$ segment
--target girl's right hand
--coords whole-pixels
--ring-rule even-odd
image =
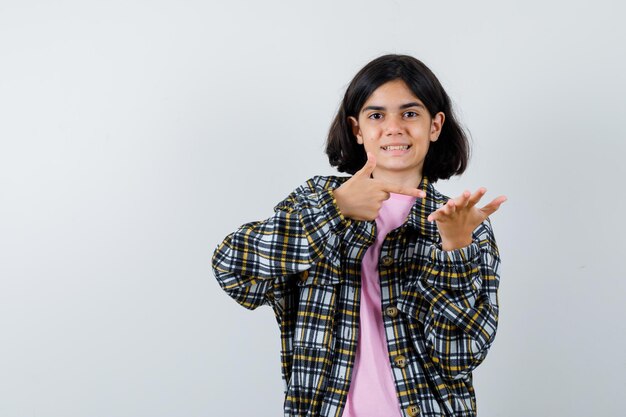
[[[389,199],[391,192],[423,198],[426,196],[425,192],[419,189],[393,184],[369,177],[377,164],[374,155],[368,151],[367,156],[367,161],[363,168],[355,173],[351,178],[333,191],[337,205],[340,211],[344,216],[357,220],[373,220],[377,217],[383,201]]]

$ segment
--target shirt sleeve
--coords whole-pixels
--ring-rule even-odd
[[[452,380],[463,378],[478,366],[485,358],[495,338],[498,320],[498,295],[500,257],[489,219],[487,219],[474,231],[472,243],[466,247],[449,251],[442,250],[440,244],[433,244],[429,249],[426,263],[419,278],[409,283],[400,300],[399,309],[422,322],[426,346],[433,361],[438,367],[443,377]]]
[[[281,308],[280,300],[288,289],[291,275],[305,272],[315,263],[324,258],[324,274],[340,274],[340,236],[350,224],[350,219],[344,217],[339,210],[332,189],[315,189],[315,177],[294,190],[290,195],[274,207],[274,215],[264,220],[246,223],[230,234],[217,246],[212,257],[212,268],[215,276],[222,289],[237,302],[248,309],[254,309],[264,304],[271,304],[275,310]]]

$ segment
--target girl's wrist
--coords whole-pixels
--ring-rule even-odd
[[[442,239],[441,248],[445,251],[449,251],[459,249],[468,246],[472,243],[472,236],[468,237],[459,239]]]

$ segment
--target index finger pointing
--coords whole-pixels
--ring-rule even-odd
[[[384,191],[416,197],[421,198],[425,198],[426,194],[423,190],[416,188],[387,183],[383,183],[382,188]]]

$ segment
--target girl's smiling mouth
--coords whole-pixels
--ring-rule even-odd
[[[409,149],[412,145],[389,145],[387,146],[382,146],[381,149],[386,150],[405,150]]]

